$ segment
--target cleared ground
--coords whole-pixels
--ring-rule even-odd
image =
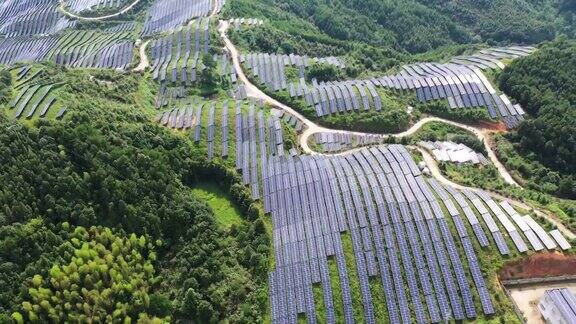
[[[510,287],[508,289],[514,302],[524,315],[528,324],[543,324],[544,322],[541,317],[537,307],[540,299],[546,290],[550,289],[567,287],[574,293],[576,290],[576,281],[570,282],[546,283],[526,286]]]

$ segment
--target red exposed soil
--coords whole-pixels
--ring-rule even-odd
[[[478,129],[479,128],[493,132],[506,132],[507,128],[504,122],[500,121],[496,122],[480,121],[475,125]]]
[[[518,261],[509,263],[500,270],[500,277],[502,280],[535,278],[552,277],[568,275],[576,275],[576,257],[559,253],[539,253]]]

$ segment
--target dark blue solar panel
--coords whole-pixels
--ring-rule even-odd
[[[502,255],[508,255],[509,253],[509,249],[500,231],[497,232],[493,232],[492,234],[497,246],[499,250]]]
[[[493,305],[491,300],[490,295],[486,287],[482,287],[478,289],[478,291],[483,308],[483,312],[488,315],[494,314],[495,313]]]
[[[435,300],[434,295],[425,295],[426,303],[428,306],[428,308],[430,316],[430,322],[436,323],[440,322],[441,318],[440,317],[440,313]]]
[[[489,246],[489,242],[484,231],[479,223],[477,223],[472,225],[472,228],[481,247],[485,247]]]
[[[399,314],[396,305],[396,300],[400,301],[400,298],[397,298],[394,294],[394,288],[391,276],[390,277],[389,266],[386,261],[386,257],[385,252],[383,248],[377,248],[378,263],[380,266],[381,279],[383,284],[386,300],[389,317],[391,323],[400,323]],[[403,290],[401,293],[403,294]]]
[[[320,276],[318,261],[316,258],[313,258],[309,260],[309,263],[311,271],[311,278],[313,283],[317,283],[321,281]]]
[[[366,251],[365,254],[367,265],[368,275],[372,277],[372,276],[376,276],[378,274],[378,270],[376,265],[376,261],[374,255],[375,254],[371,251]]]
[[[457,230],[458,234],[461,238],[466,237],[468,236],[466,228],[460,216],[454,216],[453,219],[455,226]]]

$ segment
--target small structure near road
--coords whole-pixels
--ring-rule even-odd
[[[476,152],[464,144],[447,141],[442,142],[438,141],[433,142],[429,141],[420,141],[418,144],[432,153],[435,159],[440,162],[453,162],[459,164],[464,164],[468,163],[486,165],[490,162],[485,158],[483,154]]]
[[[561,288],[559,289],[551,289],[546,291],[540,300],[538,308],[542,316],[546,323],[561,324],[576,324],[576,298],[572,292],[567,288]]]

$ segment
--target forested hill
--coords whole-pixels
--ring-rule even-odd
[[[70,113],[63,121],[37,120],[32,128],[9,119],[2,108],[0,117],[0,248],[0,323],[56,322],[143,323],[178,321],[203,323],[224,321],[251,323],[261,322],[266,302],[267,254],[269,243],[262,220],[236,174],[221,165],[207,162],[186,137],[176,135],[150,122],[144,111],[151,108],[151,99],[139,92],[147,87],[147,81],[137,75],[101,70],[68,70],[44,65],[44,74],[71,84],[67,90]],[[204,178],[201,174],[208,174],[211,180],[232,191],[232,198],[245,218],[229,230],[221,229],[216,222],[214,211],[191,192],[192,184]],[[0,85],[11,83],[3,72],[0,76]],[[0,104],[6,100],[0,91]]]
[[[478,42],[499,43],[536,43],[553,38],[558,30],[565,30],[563,19],[559,18],[559,7],[551,0],[468,0],[458,1],[436,0],[268,0],[241,0],[230,3],[230,9],[240,15],[262,15],[274,21],[272,14],[283,15],[274,8],[310,22],[327,35],[338,40],[354,40],[377,46],[391,46],[413,53],[420,53],[446,45]]]
[[[517,147],[528,159],[532,159],[541,163],[546,167],[541,167],[534,164],[521,167],[525,176],[529,178],[534,178],[536,182],[544,182],[550,174],[558,173],[550,182],[558,185],[557,191],[560,194],[572,197],[576,196],[574,176],[576,169],[576,83],[574,76],[576,72],[576,42],[562,39],[545,45],[533,55],[523,58],[512,63],[500,76],[500,87],[520,103],[533,118],[528,120],[521,124],[517,132],[510,134],[511,139],[517,143]]]

